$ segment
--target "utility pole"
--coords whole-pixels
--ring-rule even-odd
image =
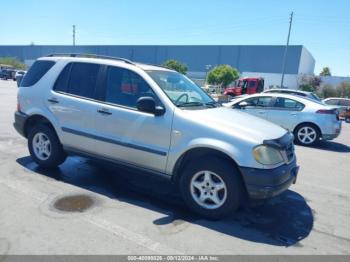
[[[76,26],[74,24],[73,27],[73,36],[72,34],[73,38],[73,46],[75,46],[76,30]]]
[[[287,58],[287,54],[289,45],[290,36],[293,20],[293,12],[291,12],[289,24],[289,28],[287,40],[286,46],[284,52],[282,68],[282,69],[281,86],[279,87],[283,88],[283,84],[284,80],[285,70]]]

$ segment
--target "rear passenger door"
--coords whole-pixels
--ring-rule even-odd
[[[166,166],[167,156],[170,144],[170,137],[172,121],[173,116],[171,111],[167,110],[164,115],[158,116],[143,112],[137,111],[137,100],[143,96],[153,97],[159,106],[161,103],[148,83],[138,74],[128,69],[112,66],[106,67],[104,85],[105,91],[101,98],[103,102],[98,110],[96,118],[96,129],[98,132],[96,139],[96,151],[100,154],[112,159],[140,167],[160,172],[164,172]]]
[[[269,116],[268,120],[277,124],[291,131],[293,131],[296,126],[299,122],[301,112],[304,109],[305,105],[293,99],[286,98],[282,97],[277,97],[275,98],[273,107],[269,110]]]
[[[53,89],[50,93],[46,102],[48,107],[55,117],[61,129],[61,141],[64,147],[71,148],[85,152],[94,152],[94,142],[91,138],[94,131],[94,119],[98,104],[95,100],[96,93],[101,66],[99,64],[89,63],[74,62],[67,64],[57,79]]]

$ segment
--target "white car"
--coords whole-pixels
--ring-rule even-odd
[[[15,81],[17,82],[17,86],[19,86],[24,76],[27,72],[28,71],[19,70],[17,72],[16,70],[15,77]]]
[[[272,89],[266,90],[262,93],[277,93],[286,94],[295,95],[308,98],[316,101],[321,102],[321,99],[315,93],[311,92],[304,91],[300,90],[288,89],[279,89],[276,88]]]
[[[223,105],[230,108],[237,109],[262,118],[277,124],[294,133],[295,139],[296,142],[303,145],[315,145],[320,139],[327,140],[331,140],[335,138],[340,134],[341,128],[341,122],[339,119],[338,112],[334,107],[328,106],[320,102],[299,96],[276,93],[263,93],[241,98],[229,103]]]

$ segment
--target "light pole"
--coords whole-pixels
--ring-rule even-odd
[[[287,55],[289,44],[291,30],[293,19],[293,12],[291,12],[289,24],[289,28],[287,40],[286,46],[284,52],[282,68],[281,86],[282,89],[283,87],[284,77],[285,73],[285,69],[286,65]]]
[[[212,66],[213,65],[208,64],[206,66],[205,64],[206,73],[204,86],[205,84],[206,86],[207,80],[208,73],[210,69]]]
[[[73,46],[77,45],[76,44],[76,27],[77,26],[73,25],[73,35],[72,33],[73,39]]]

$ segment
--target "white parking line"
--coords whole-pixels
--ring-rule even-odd
[[[184,254],[179,251],[168,247],[145,236],[131,231],[125,228],[110,222],[104,219],[94,216],[89,215],[82,218],[92,224],[105,230],[113,234],[123,238],[139,245],[159,254]]]

